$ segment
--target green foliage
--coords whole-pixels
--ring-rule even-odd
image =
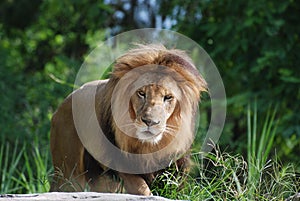
[[[293,165],[281,166],[277,160],[263,164],[262,164],[264,168],[260,170],[260,174],[256,176],[256,181],[250,178],[251,173],[248,164],[241,155],[233,155],[220,152],[219,148],[215,147],[214,152],[205,155],[197,153],[193,154],[195,170],[195,175],[185,175],[185,180],[181,177],[175,177],[172,171],[158,177],[154,183],[152,193],[172,199],[191,200],[211,200],[215,201],[228,200],[258,200],[262,201],[275,200],[284,200],[288,197],[293,195],[300,189],[295,181],[296,177]],[[255,186],[252,182],[258,183],[256,182],[259,181],[259,185]],[[161,187],[161,183],[166,184]]]
[[[20,145],[20,143],[16,142],[13,148],[7,143],[2,143],[0,146],[0,170],[1,168],[0,176],[1,180],[0,187],[0,194],[11,193],[28,193],[47,192],[50,186],[48,180],[49,175],[52,170],[49,161],[49,153],[47,149],[40,149],[39,145],[35,143],[30,145]]]
[[[233,155],[226,153],[221,153],[219,149],[215,147],[214,152],[204,155],[197,153],[193,154],[194,164],[194,175],[175,176],[174,169],[156,178],[155,182],[152,186],[152,191],[154,195],[159,195],[173,199],[196,200],[279,200],[283,200],[287,197],[292,195],[300,189],[296,181],[295,171],[292,165],[282,166],[278,161],[268,162],[264,164],[258,177],[257,178],[261,183],[257,186],[252,185],[253,179],[249,179],[249,173],[250,169],[241,155]],[[16,146],[12,149],[8,144],[2,144],[0,148],[0,161],[1,175],[0,193],[26,193],[47,192],[49,189],[49,179],[53,171],[48,160],[49,154],[48,149],[39,149],[37,144],[29,145],[30,150],[24,146],[20,147]]]
[[[250,185],[249,189],[253,191],[249,193],[249,198],[254,200],[254,194],[254,190],[258,188],[261,184],[260,178],[261,171],[262,173],[264,169],[270,154],[271,149],[273,146],[274,139],[276,131],[276,126],[274,121],[276,110],[274,110],[271,115],[270,110],[267,114],[266,120],[264,121],[263,128],[258,138],[258,131],[257,126],[258,122],[257,117],[257,106],[255,103],[254,108],[253,120],[251,123],[251,113],[250,106],[248,106],[248,113],[247,117],[248,133],[247,131],[248,139],[247,155],[248,159],[248,184]]]
[[[3,1],[1,4],[0,26],[1,31],[0,50],[1,73],[0,74],[0,89],[4,92],[1,101],[0,115],[1,135],[1,139],[12,141],[17,138],[23,141],[25,139],[29,140],[38,136],[47,143],[50,126],[50,119],[57,106],[63,99],[66,95],[72,91],[76,73],[82,62],[89,46],[93,46],[95,41],[89,39],[92,37],[98,37],[100,31],[105,24],[105,16],[112,11],[109,7],[100,2],[92,2],[90,3],[78,1],[56,1],[33,1],[25,6],[25,1],[18,1],[14,3],[10,1]],[[8,10],[17,11],[21,9],[35,10],[26,14],[28,16],[21,18],[27,21],[30,17],[30,22],[24,23],[20,21],[21,25],[16,25],[17,13],[22,17],[22,12],[16,13],[8,19]],[[64,80],[59,84],[57,80]],[[102,40],[104,35],[100,35]]]
[[[257,116],[257,111],[256,104],[254,104],[254,109],[248,108],[247,122],[248,130],[248,156],[246,161],[241,154],[222,153],[216,145],[212,144],[214,150],[210,153],[205,154],[201,153],[193,153],[194,165],[193,176],[189,175],[185,175],[186,181],[181,177],[176,177],[173,170],[157,178],[154,187],[153,193],[174,199],[195,200],[283,200],[299,191],[299,183],[296,176],[294,166],[290,164],[286,165],[281,165],[276,156],[271,158],[270,154],[273,149],[274,140],[277,123],[275,120],[276,109],[270,109],[266,116],[265,120],[261,121]],[[165,183],[164,187],[159,187],[161,183]],[[260,126],[259,122],[262,122]]]
[[[232,150],[246,150],[245,143],[235,143],[247,139],[240,133],[246,133],[246,123],[240,118],[246,114],[245,106],[256,98],[259,115],[267,110],[265,106],[271,103],[278,104],[278,115],[282,118],[277,130],[278,134],[275,141],[278,147],[285,147],[289,154],[283,153],[283,149],[278,149],[278,155],[285,159],[292,160],[299,157],[295,155],[300,145],[300,114],[294,111],[300,111],[300,94],[299,79],[300,75],[299,60],[297,54],[300,50],[300,34],[299,20],[300,2],[292,0],[279,2],[274,0],[242,1],[229,0],[221,1],[214,0],[210,1],[191,1],[179,0],[169,1],[165,0],[160,10],[163,14],[177,21],[175,29],[197,41],[208,53],[212,58],[219,70],[224,82],[228,99],[228,116],[224,133],[221,142],[224,146],[231,145]],[[292,140],[291,144],[284,143]]]
[[[50,119],[58,105],[73,89],[76,74],[85,57],[97,44],[113,33],[130,28],[137,28],[146,24],[158,25],[161,18],[162,27],[166,27],[166,21],[174,29],[195,40],[209,53],[219,69],[225,85],[228,99],[228,113],[224,130],[220,140],[222,147],[249,156],[247,168],[243,156],[216,153],[207,155],[207,164],[214,164],[213,168],[205,168],[201,162],[199,166],[199,179],[191,179],[186,188],[181,189],[180,181],[169,181],[169,186],[158,190],[156,193],[179,199],[244,199],[251,189],[247,184],[250,180],[254,182],[258,179],[263,182],[262,186],[257,185],[251,191],[257,200],[271,192],[269,199],[277,189],[293,189],[291,178],[292,166],[286,166],[277,161],[269,162],[270,156],[276,154],[285,164],[293,161],[299,168],[300,128],[300,90],[300,62],[298,56],[300,49],[299,35],[300,31],[299,21],[300,1],[291,0],[278,2],[273,0],[241,1],[227,0],[223,1],[161,0],[152,5],[148,1],[130,5],[120,1],[85,1],[35,0],[31,1],[23,0],[16,1],[4,0],[0,3],[0,89],[2,93],[0,101],[0,138],[1,142],[0,153],[1,182],[0,187],[1,193],[44,192],[49,188],[45,175],[49,175],[49,141]],[[261,124],[255,119],[268,111],[266,105],[278,104],[276,118],[271,111],[266,121]],[[246,105],[257,99],[257,104],[252,120],[249,114],[248,123],[243,117],[248,113]],[[205,131],[210,117],[202,112],[199,132]],[[138,14],[145,8],[151,22],[143,23]],[[199,149],[202,144],[197,144],[202,136],[197,135],[195,149]],[[278,116],[281,120],[276,125],[276,133],[272,126]],[[171,173],[164,176],[163,180],[174,179]],[[255,130],[260,127],[265,128],[259,135]],[[106,71],[102,77],[107,77],[110,72]],[[277,194],[279,199],[286,196]],[[122,12],[125,17],[117,17]]]
[[[0,150],[0,155],[1,181],[1,193],[6,193],[13,192],[19,188],[14,186],[16,185],[13,185],[13,174],[19,162],[23,152],[24,152],[24,149],[22,149],[17,154],[17,146],[15,146],[11,153],[11,149],[9,145],[4,146],[4,144],[2,144]],[[10,161],[8,160],[11,159]]]

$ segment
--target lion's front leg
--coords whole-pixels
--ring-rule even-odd
[[[133,194],[140,195],[150,196],[151,194],[150,188],[149,187],[146,182],[141,176],[137,175],[127,174],[123,173],[119,173],[119,176],[123,179],[124,183],[125,191],[126,189],[127,193]]]

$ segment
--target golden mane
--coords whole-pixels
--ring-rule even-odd
[[[187,161],[186,157],[178,158],[188,151],[194,137],[195,117],[200,99],[200,93],[207,90],[207,85],[190,58],[184,51],[173,49],[167,49],[162,45],[151,44],[149,45],[139,45],[117,59],[109,79],[87,83],[68,96],[52,117],[51,134],[51,148],[53,164],[56,169],[61,169],[64,173],[63,178],[57,178],[51,185],[51,191],[61,190],[66,178],[74,178],[78,184],[72,190],[80,190],[79,186],[89,185],[93,191],[106,192],[108,187],[110,192],[114,192],[118,185],[111,181],[110,187],[98,186],[98,183],[108,182],[105,172],[110,168],[114,169],[117,177],[121,177],[124,181],[124,186],[128,193],[150,195],[149,185],[153,180],[159,169],[152,171],[151,166],[166,165],[158,168],[163,168],[173,161],[181,169],[185,169]],[[118,125],[119,120],[123,123],[130,119],[130,97],[135,89],[137,80],[142,80],[140,75],[147,74],[149,69],[157,71],[167,79],[170,78],[170,85],[174,90],[178,103],[172,115],[168,118],[167,124],[174,125],[178,128],[175,135],[164,135],[158,144],[143,143],[132,137],[126,135]],[[127,169],[132,167],[132,163],[137,166],[132,169]]]
[[[155,44],[151,44],[149,45],[136,45],[139,47],[129,51],[125,54],[119,58],[117,60],[112,73],[110,80],[114,82],[116,78],[116,80],[120,79],[128,72],[135,68],[151,64],[159,65],[169,67],[173,69],[184,77],[188,83],[184,84],[189,84],[193,91],[195,96],[195,99],[199,99],[200,91],[207,91],[207,85],[205,81],[199,73],[197,69],[188,55],[184,51],[176,49],[166,49],[163,45]]]
[[[178,87],[182,92],[180,109],[177,108],[176,112],[181,114],[173,114],[167,122],[180,127],[179,135],[170,148],[164,152],[168,155],[176,152],[181,153],[187,150],[191,144],[194,136],[194,128],[195,116],[200,98],[200,92],[206,91],[207,85],[205,81],[199,73],[192,61],[184,51],[173,49],[168,50],[162,45],[151,44],[149,45],[138,45],[138,47],[130,50],[128,52],[117,59],[106,87],[106,91],[104,99],[105,103],[100,105],[105,108],[102,114],[105,118],[100,119],[99,122],[111,122],[108,124],[102,125],[103,127],[112,126],[109,130],[116,135],[114,139],[116,144],[117,144],[126,151],[131,152],[129,145],[134,149],[139,146],[143,147],[142,153],[150,153],[161,149],[167,146],[174,139],[169,136],[165,136],[165,142],[164,140],[158,145],[153,147],[152,145],[142,144],[136,140],[132,139],[125,134],[121,136],[118,136],[121,132],[115,124],[111,109],[111,102],[114,90],[119,81],[128,73],[133,70],[145,66],[154,65],[168,67],[163,71],[167,71],[165,73],[173,74]],[[120,113],[126,107],[128,103],[120,104],[124,99],[123,95],[119,94],[120,100],[115,100],[118,104],[114,107],[119,107],[115,110]],[[122,86],[125,93],[129,89],[124,86]],[[137,79],[137,77],[130,77],[131,81]],[[122,142],[118,142],[118,138],[122,138]],[[182,123],[178,122],[180,116]],[[124,138],[129,142],[126,145],[126,140]],[[128,118],[128,116],[124,116],[124,118]]]

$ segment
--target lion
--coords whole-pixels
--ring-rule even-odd
[[[50,191],[83,191],[87,186],[91,191],[104,192],[123,192],[140,195],[151,195],[150,186],[156,176],[162,174],[168,165],[173,164],[180,173],[188,172],[190,164],[189,153],[195,130],[195,117],[200,99],[201,92],[207,91],[207,84],[196,68],[189,56],[183,51],[176,49],[167,49],[163,45],[149,44],[142,45],[130,50],[115,61],[109,79],[93,81],[85,84],[67,97],[54,114],[52,118],[50,140],[52,160],[55,171]]]

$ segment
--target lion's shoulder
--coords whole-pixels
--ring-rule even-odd
[[[104,80],[97,80],[88,82],[83,85],[73,92],[72,94],[76,93],[80,93],[87,94],[92,93],[96,90],[103,89],[106,85],[109,80],[110,79],[106,79]]]

